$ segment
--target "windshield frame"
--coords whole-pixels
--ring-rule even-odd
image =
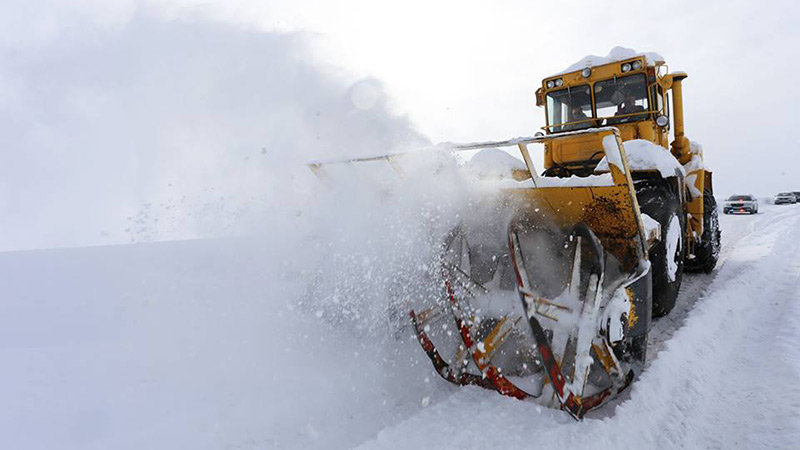
[[[552,90],[546,93],[545,108],[546,112],[545,117],[548,131],[556,133],[560,132],[581,130],[590,128],[596,125],[594,110],[594,102],[592,94],[592,83],[590,83],[573,86],[568,86],[558,89]],[[571,108],[573,107],[572,102],[568,103],[559,101],[558,96],[566,93],[571,97],[573,95],[571,91],[578,91],[586,88],[588,95],[589,105],[589,110],[584,112],[582,107],[581,112],[588,113],[587,118],[575,121],[570,121],[553,123],[556,116],[555,106],[554,102],[559,102],[559,106],[566,105]],[[579,92],[574,95],[581,95]],[[586,105],[577,105],[581,107]]]
[[[660,112],[654,108],[655,106],[651,87],[655,84],[649,83],[645,72],[637,72],[624,75],[589,81],[584,84],[556,88],[544,91],[545,102],[544,100],[546,125],[542,128],[549,133],[556,133],[583,129],[600,126],[612,126],[620,124],[636,123],[645,120],[654,120],[654,115]],[[614,81],[626,79],[632,77],[641,77],[644,81],[644,98],[645,104],[643,110],[627,114],[600,117],[597,112],[596,87],[597,83],[605,83],[610,80]],[[582,89],[588,86],[591,104],[591,116],[584,120],[571,122],[564,122],[556,124],[552,123],[555,115],[551,101],[551,95],[573,89]]]
[[[653,99],[650,98],[650,90],[645,73],[634,73],[629,75],[617,76],[592,82],[592,100],[596,118],[606,125],[613,125],[648,120],[653,112]],[[618,93],[622,97],[624,88],[630,90],[630,86],[626,86],[626,84],[633,85],[637,79],[641,81],[641,97],[632,96],[635,101],[643,100],[645,105],[634,105],[642,109],[637,111],[621,114],[618,112],[611,116],[600,116],[597,95],[609,81],[614,83],[614,93],[612,97]],[[624,98],[620,98],[619,103],[614,102],[618,110],[622,107]]]

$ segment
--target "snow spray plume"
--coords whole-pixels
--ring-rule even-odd
[[[0,206],[7,212],[0,249],[88,245],[238,235],[269,231],[265,222],[294,215],[307,199],[310,176],[302,165],[307,160],[387,151],[402,143],[425,143],[406,118],[390,114],[381,82],[370,78],[359,80],[316,62],[310,55],[308,36],[299,33],[283,34],[244,30],[230,25],[198,20],[165,20],[141,5],[131,16],[112,25],[85,23],[56,32],[53,37],[7,51],[0,47],[0,138],[6,151],[0,169]]]
[[[452,154],[433,151],[406,156],[399,163],[402,175],[394,174],[385,166],[342,167],[338,174],[329,173],[328,186],[314,212],[314,237],[315,249],[313,269],[307,273],[310,281],[303,306],[318,316],[351,332],[359,333],[374,340],[404,332],[410,302],[422,299],[434,300],[440,297],[442,288],[439,257],[447,234],[469,217],[471,221],[491,222],[492,207],[476,178],[462,168]]]

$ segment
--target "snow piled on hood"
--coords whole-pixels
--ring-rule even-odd
[[[668,177],[675,176],[677,172],[685,175],[684,169],[668,150],[651,142],[646,140],[637,139],[624,142],[624,149],[627,157],[628,165],[631,171],[639,171],[656,170],[660,172],[662,177]],[[605,156],[598,164],[596,168],[596,172],[605,172],[609,171],[608,162]]]
[[[525,163],[521,160],[500,149],[492,148],[481,150],[472,157],[467,164],[467,169],[474,172],[478,177],[497,178],[510,178],[514,170],[527,170]]]
[[[562,71],[550,76],[555,76],[577,71],[581,70],[584,68],[598,66],[639,56],[645,56],[648,65],[652,65],[659,61],[666,61],[660,54],[653,52],[637,52],[636,50],[619,46],[615,46],[606,56],[587,55]]]

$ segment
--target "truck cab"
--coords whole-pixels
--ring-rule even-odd
[[[680,81],[687,77],[685,73],[668,74],[667,65],[661,60],[653,60],[643,54],[635,57],[555,75],[544,79],[541,86],[537,91],[537,105],[545,107],[546,124],[543,128],[547,134],[604,126],[614,126],[619,129],[623,140],[642,139],[650,141],[666,149],[670,149],[669,138],[671,123],[675,124],[676,141],[673,145],[673,153],[683,165],[692,158],[688,157],[689,143],[683,141],[683,124],[682,105],[676,105],[676,118],[671,118],[669,90],[680,89]],[[591,154],[554,155],[555,159],[565,162],[571,157],[591,157]],[[682,98],[674,98],[675,103],[682,102]]]
[[[621,58],[611,58],[601,64],[579,63],[562,72],[543,79],[541,86],[536,92],[537,105],[545,108],[546,124],[543,128],[544,133],[553,134],[606,126],[618,127],[622,141],[643,140],[653,144],[648,147],[650,152],[658,152],[660,148],[670,153],[683,169],[674,177],[665,177],[654,168],[656,164],[646,165],[652,155],[640,155],[633,159],[645,163],[631,168],[632,176],[638,187],[651,188],[653,183],[662,183],[663,189],[674,191],[670,194],[679,200],[683,211],[684,237],[687,266],[704,271],[710,271],[716,260],[711,254],[717,251],[719,238],[716,222],[716,205],[710,208],[713,198],[712,173],[704,168],[702,148],[685,137],[682,94],[682,82],[688,75],[683,72],[670,73],[664,60],[657,53],[629,54]],[[571,139],[554,140],[546,147],[544,161],[545,175],[561,177],[586,176],[594,172],[602,156],[594,144],[576,136]],[[707,244],[705,248],[700,248],[703,241]],[[663,154],[653,155],[663,158]]]

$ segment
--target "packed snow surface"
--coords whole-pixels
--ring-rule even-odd
[[[653,65],[657,62],[662,62],[666,60],[660,54],[653,52],[641,52],[628,48],[618,46],[611,49],[609,53],[605,56],[588,55],[568,67],[562,71],[550,76],[555,76],[577,71],[581,70],[585,68],[599,66],[617,61],[633,58],[637,56],[645,56],[647,65]]]
[[[800,208],[764,205],[762,214],[751,216],[722,216],[723,246],[720,266],[710,275],[686,275],[675,311],[652,325],[649,365],[629,393],[577,423],[565,414],[475,388],[456,388],[439,379],[407,329],[396,332],[371,304],[379,302],[385,280],[403,272],[389,271],[391,257],[371,253],[373,248],[386,252],[385,243],[350,240],[369,235],[369,226],[349,233],[304,235],[292,227],[276,228],[274,238],[210,240],[6,253],[0,254],[0,283],[2,287],[0,396],[5,406],[0,414],[0,447],[29,449],[240,448],[400,449],[527,448],[544,441],[559,448],[742,448],[791,449],[800,441],[800,348],[800,304],[795,299],[800,286],[800,241],[794,238],[800,223]],[[404,239],[404,229],[395,229],[395,238]]]
[[[632,171],[643,171],[652,170],[659,171],[662,177],[670,177],[678,174],[685,175],[685,170],[673,156],[669,151],[647,140],[635,139],[623,143],[629,167]],[[609,170],[608,165],[608,161],[605,156],[598,164],[596,171],[601,172],[606,172]]]

